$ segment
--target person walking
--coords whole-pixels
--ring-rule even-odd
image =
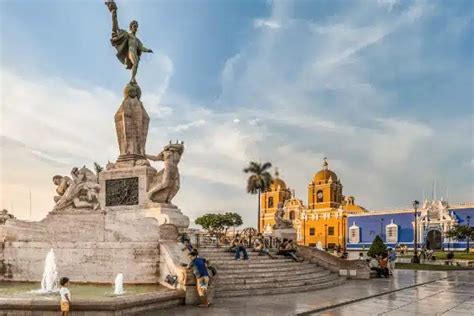
[[[396,251],[391,248],[389,248],[388,251],[388,266],[389,274],[392,275],[395,268],[395,263],[397,259],[397,256]]]

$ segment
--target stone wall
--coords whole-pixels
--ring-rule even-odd
[[[159,279],[159,225],[158,220],[152,217],[144,217],[140,210],[96,212],[90,211],[76,211],[56,213],[50,213],[46,218],[39,222],[32,222],[16,220],[8,220],[5,224],[0,226],[0,280],[23,281],[41,281],[45,258],[50,249],[54,249],[57,261],[59,275],[69,277],[71,281],[86,282],[112,283],[117,273],[124,273],[125,283],[156,283]]]
[[[307,260],[311,262],[317,263],[318,265],[323,267],[342,276],[345,276],[349,278],[362,279],[370,279],[370,270],[367,264],[362,260],[348,260],[339,258],[319,249],[311,247],[305,246],[298,246],[297,254]]]

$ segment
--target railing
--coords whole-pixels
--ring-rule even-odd
[[[196,234],[190,234],[185,237],[189,239],[194,248],[207,247],[223,247],[230,246],[234,236],[217,236],[213,234],[205,233],[200,233]],[[270,237],[264,237],[265,247],[268,248],[278,248],[279,241],[274,238]],[[243,236],[242,238],[246,247],[253,247],[253,243],[258,236]]]

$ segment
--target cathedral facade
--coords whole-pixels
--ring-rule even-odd
[[[346,237],[347,218],[348,214],[361,214],[367,212],[364,208],[355,204],[355,198],[351,196],[344,197],[343,192],[343,186],[335,172],[330,170],[326,159],[324,159],[322,169],[314,174],[308,185],[307,198],[306,204],[294,195],[283,180],[276,176],[269,191],[261,194],[261,207],[260,230],[267,234],[271,233],[274,223],[274,215],[280,202],[284,202],[285,217],[292,221],[297,233],[297,244],[317,247],[321,249],[326,248],[345,247],[347,236]]]
[[[353,251],[367,250],[376,236],[379,235],[387,245],[394,247],[405,244],[408,248],[413,248],[414,244],[415,223],[414,210],[410,209],[381,211],[368,211],[364,208],[356,204],[354,196],[344,196],[342,184],[336,173],[330,170],[327,160],[324,159],[322,169],[314,174],[307,187],[307,203],[298,198],[280,177],[276,175],[269,190],[261,195],[260,231],[270,236],[275,223],[274,216],[280,202],[284,203],[285,218],[291,220],[297,232],[297,244],[317,247],[321,249],[332,249],[338,247]],[[467,241],[447,237],[446,232],[456,225],[465,225],[474,226],[474,204],[464,205],[449,205],[445,200],[424,201],[417,213],[417,242],[420,247],[425,246],[432,249],[443,249],[462,250],[467,248]],[[474,246],[474,241],[469,246]]]

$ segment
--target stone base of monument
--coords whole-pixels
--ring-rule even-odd
[[[272,232],[272,237],[274,238],[278,238],[281,240],[285,239],[296,241],[297,237],[297,233],[295,229],[293,228],[287,228],[285,229],[274,229]]]
[[[154,203],[148,205],[144,208],[140,210],[144,216],[149,217],[153,217],[157,219],[160,225],[169,224],[173,225],[177,227],[179,232],[182,233],[189,227],[189,217],[184,215],[175,205],[162,203]]]
[[[2,257],[0,271],[0,280],[40,282],[43,274],[45,258],[50,249],[54,250],[57,261],[58,272],[63,276],[67,276],[74,282],[112,283],[118,273],[124,273],[125,283],[156,283],[160,280],[157,271],[159,270],[161,229],[157,219],[143,216],[139,210],[105,211],[74,211],[51,212],[46,218],[38,222],[32,222],[17,220],[8,220],[4,225],[0,225],[0,240],[3,240],[2,247]]]

